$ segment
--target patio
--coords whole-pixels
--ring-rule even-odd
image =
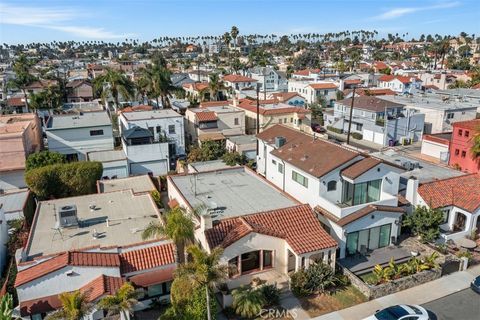
[[[371,251],[365,255],[361,255],[360,253],[355,254],[355,255],[338,260],[338,263],[349,270],[356,275],[366,273],[371,271],[377,265],[387,265],[392,257],[396,263],[407,262],[411,257],[411,252],[403,248],[395,246],[388,246]]]

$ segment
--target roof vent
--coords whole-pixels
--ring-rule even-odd
[[[281,136],[277,136],[276,138],[275,136],[275,147],[278,148],[282,147],[286,142],[286,138]]]
[[[74,205],[67,205],[60,207],[57,211],[57,221],[58,226],[62,228],[69,227],[78,227],[77,207]]]

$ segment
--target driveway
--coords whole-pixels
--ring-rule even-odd
[[[422,305],[426,308],[426,309],[432,311],[436,316],[438,320],[454,320],[458,319],[467,320],[476,320],[480,318],[480,295],[469,288]]]

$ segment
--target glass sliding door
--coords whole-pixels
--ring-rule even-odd
[[[355,184],[354,192],[354,196],[353,205],[356,205],[366,203],[367,195],[367,183],[358,183],[360,184]]]
[[[359,235],[357,251],[362,252],[362,246],[366,249],[368,248],[369,236],[369,229],[365,229],[367,230],[363,230],[359,231]]]
[[[390,243],[391,226],[389,223],[388,225],[384,225],[380,227],[379,246],[380,247],[384,247],[389,245]]]
[[[381,180],[377,180],[373,181],[370,181],[368,187],[367,198],[367,202],[371,202],[378,201],[380,198],[380,192]]]
[[[348,205],[352,205],[354,185],[346,181],[344,181],[343,191],[343,200],[342,202]]]
[[[343,190],[343,203],[349,205],[356,205],[378,201],[380,198],[381,183],[381,179],[377,180],[354,184],[344,181]]]
[[[352,255],[356,253],[357,251],[358,238],[359,234],[358,232],[355,232],[347,234],[347,255]]]
[[[380,227],[375,227],[370,229],[370,236],[369,247],[367,247],[371,250],[377,249],[379,247],[380,231]]]

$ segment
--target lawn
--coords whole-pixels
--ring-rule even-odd
[[[360,291],[351,285],[349,285],[330,294],[328,293],[316,295],[300,298],[302,308],[312,317],[314,317],[339,310],[358,304],[365,302],[368,300]]]

